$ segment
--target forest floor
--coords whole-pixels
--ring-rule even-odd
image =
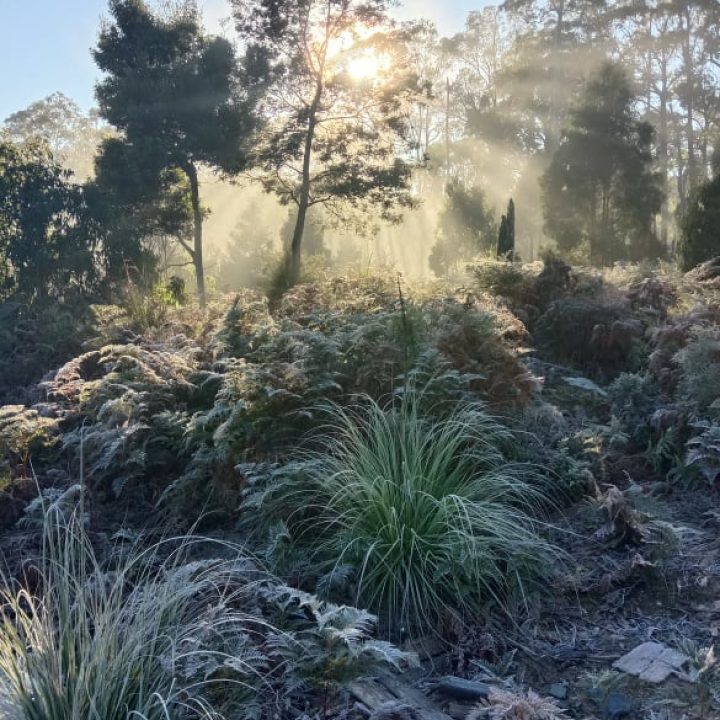
[[[512,289],[516,297],[498,302],[499,288],[419,291],[410,301],[387,279],[339,280],[296,288],[272,314],[264,300],[251,293],[221,300],[207,313],[178,309],[161,329],[147,328],[142,334],[114,325],[88,351],[45,379],[26,404],[0,407],[0,449],[6,453],[9,475],[0,494],[0,540],[7,576],[33,581],[27,567],[42,551],[42,509],[36,494],[47,503],[77,505],[77,478],[89,477],[86,506],[92,540],[103,557],[112,558],[120,543],[196,531],[225,542],[245,544],[247,537],[238,520],[254,477],[293,460],[301,439],[316,420],[312,409],[329,396],[351,405],[359,392],[380,398],[394,393],[402,371],[439,373],[441,392],[478,395],[518,430],[517,460],[550,463],[564,495],[545,532],[564,553],[550,584],[533,594],[508,598],[501,610],[496,602],[470,624],[438,628],[437,635],[399,644],[421,656],[420,667],[350,682],[318,711],[318,692],[291,683],[284,712],[290,717],[390,720],[421,719],[553,720],[557,716],[619,720],[624,717],[673,720],[719,717],[720,669],[712,651],[720,631],[720,515],[717,484],[703,479],[688,460],[688,443],[705,437],[703,461],[710,476],[720,467],[715,436],[698,434],[717,427],[715,411],[720,379],[720,315],[714,294],[673,275],[632,275],[611,281],[571,270],[552,258],[542,271],[491,265],[493,282]],[[644,642],[679,653],[676,669],[659,682],[642,679],[613,665]],[[300,575],[283,574],[281,593],[316,592],[318,574],[301,563]],[[267,533],[253,551],[271,559]],[[31,472],[26,459],[32,446],[38,449]]]
[[[655,718],[720,717],[712,707],[717,698],[717,682],[703,671],[711,670],[714,657],[707,662],[703,650],[711,650],[720,636],[720,520],[717,493],[706,488],[679,489],[658,479],[628,472],[633,458],[615,457],[622,467],[608,494],[607,485],[596,488],[594,497],[581,501],[555,519],[555,538],[571,559],[572,572],[561,577],[545,596],[531,599],[519,625],[511,617],[495,614],[454,641],[451,650],[431,637],[425,645],[413,643],[424,656],[423,671],[410,674],[406,681],[425,690],[438,710],[457,720],[464,720],[488,687],[529,687],[543,697],[552,697],[571,718]],[[690,659],[661,682],[646,681],[615,669],[613,664],[639,645],[650,642],[677,649]],[[474,680],[476,687],[447,683],[448,677]]]

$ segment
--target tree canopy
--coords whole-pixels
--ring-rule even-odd
[[[159,178],[176,169],[186,175],[193,220],[193,238],[176,236],[190,255],[194,264],[199,296],[204,303],[205,295],[202,225],[203,217],[199,187],[201,166],[234,174],[245,168],[247,161],[246,141],[255,124],[254,95],[243,83],[243,76],[231,43],[222,38],[207,36],[202,29],[196,8],[186,4],[166,17],[152,12],[143,0],[110,0],[112,20],[103,27],[94,56],[104,75],[96,90],[101,115],[122,132],[126,150],[114,156],[124,160],[129,182],[133,182],[132,170],[140,167]]]
[[[690,198],[686,212],[682,220],[682,232],[678,250],[679,261],[682,269],[687,271],[699,264],[720,255],[720,173],[716,177],[697,188]]]
[[[20,294],[30,302],[92,289],[102,270],[100,234],[88,212],[83,189],[71,181],[71,173],[55,162],[46,143],[36,141],[22,145],[0,142],[0,290],[4,297]]]
[[[45,140],[56,160],[71,170],[80,178],[84,179],[92,174],[93,159],[99,145],[108,129],[99,119],[95,111],[84,113],[75,102],[62,93],[56,92],[41,100],[31,103],[27,108],[17,111],[5,119],[0,132],[13,142],[21,143],[33,140]]]
[[[385,0],[231,0],[238,32],[248,46],[245,66],[255,68],[269,89],[261,105],[266,123],[253,156],[258,178],[267,192],[275,193],[283,203],[297,205],[297,218],[290,248],[288,272],[291,283],[298,278],[304,230],[310,207],[324,205],[326,215],[347,223],[348,211],[359,210],[390,220],[398,220],[398,209],[414,204],[409,189],[411,166],[397,151],[397,139],[405,134],[405,118],[402,100],[412,83],[399,56],[403,46],[391,31]]]
[[[626,72],[617,64],[605,63],[588,81],[570,115],[570,126],[564,131],[562,140],[542,180],[547,233],[564,252],[579,248],[593,264],[606,265],[618,259],[656,256],[662,251],[654,235],[653,219],[660,210],[662,199],[661,180],[653,165],[652,144],[655,132],[650,124],[639,120],[633,106],[634,94]]]
[[[439,216],[438,231],[438,238],[430,257],[430,267],[436,275],[443,276],[457,267],[460,262],[467,261],[481,253],[488,253],[495,248],[498,231],[494,210],[489,207],[483,190],[476,186],[467,187],[459,179],[453,179],[447,184],[445,205]]]

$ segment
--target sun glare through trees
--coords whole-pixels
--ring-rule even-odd
[[[717,720],[720,716],[718,633],[720,574],[720,296],[720,2],[714,0],[337,0],[0,0],[0,360],[0,720]]]

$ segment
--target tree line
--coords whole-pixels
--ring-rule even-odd
[[[714,158],[720,143],[720,5],[714,0],[508,0],[501,6],[470,13],[463,32],[443,38],[431,22],[392,23],[387,0],[230,0],[236,42],[206,33],[196,4],[184,1],[161,13],[142,0],[112,0],[92,55],[102,75],[96,87],[97,113],[84,116],[66,97],[55,95],[7,118],[0,136],[0,228],[2,293],[34,299],[78,293],[107,293],[131,277],[152,278],[161,248],[171,245],[192,269],[201,303],[206,293],[201,183],[209,174],[254,182],[294,210],[285,263],[278,270],[281,287],[299,280],[305,233],[320,210],[324,222],[371,233],[381,223],[396,222],[438,187],[444,198],[430,264],[441,275],[481,252],[508,252],[510,227],[530,257],[547,238],[572,259],[604,266],[618,260],[663,257],[677,248],[685,265],[718,251],[706,210],[713,197]],[[82,160],[97,145],[92,169]],[[502,220],[493,205],[508,204]]]

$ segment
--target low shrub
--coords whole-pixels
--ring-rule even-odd
[[[300,715],[310,704],[319,707],[334,701],[347,683],[365,674],[415,663],[415,657],[373,637],[377,619],[365,611],[333,605],[279,583],[230,543],[192,536],[168,538],[147,547],[138,542],[113,546],[106,564],[91,542],[82,507],[82,488],[76,485],[81,504],[43,501],[44,537],[41,556],[27,574],[33,584],[23,589],[5,579],[0,595],[0,715],[21,720],[128,720],[192,720],[196,718],[251,717],[259,720]]]
[[[698,434],[687,442],[686,467],[698,473],[709,484],[715,484],[720,474],[720,424],[703,422],[694,424]]]
[[[551,505],[532,467],[507,463],[502,448],[515,442],[514,435],[475,403],[458,404],[442,421],[421,411],[422,400],[416,390],[408,389],[399,402],[385,408],[364,397],[360,409],[348,411],[338,406],[330,406],[331,419],[319,439],[319,448],[306,454],[303,461],[271,473],[251,490],[244,505],[247,521],[257,529],[260,517],[264,528],[281,528],[303,559],[326,573],[322,585],[333,588],[352,577],[357,602],[378,612],[392,635],[404,628],[413,634],[438,629],[438,622],[451,617],[466,621],[476,616],[487,601],[504,602],[513,590],[524,591],[551,569],[558,552],[539,535],[540,519]]]
[[[647,446],[656,430],[653,426],[653,416],[660,407],[661,403],[659,388],[653,381],[651,376],[645,374],[631,373],[621,373],[608,388],[608,393],[611,404],[612,415],[619,423],[620,429],[627,434],[632,441],[636,450]]]
[[[469,380],[470,388],[487,401],[491,407],[521,407],[527,404],[537,389],[536,381],[524,365],[511,345],[503,341],[498,323],[494,316],[477,309],[456,305],[445,308],[437,318],[433,344],[447,361],[450,367],[464,374]]]
[[[59,302],[44,306],[27,306],[11,300],[0,304],[0,403],[25,403],[32,397],[30,386],[40,381],[44,375],[81,352],[83,341],[94,334],[96,318],[91,308],[84,304]]]
[[[19,467],[24,471],[28,466],[33,453],[47,448],[57,443],[58,423],[56,419],[41,417],[37,411],[23,406],[0,406],[0,469],[5,469],[12,475],[16,473]]]
[[[683,271],[688,271],[700,264],[720,254],[720,243],[718,237],[718,227],[720,227],[720,177],[716,177],[702,184],[691,194],[686,211],[681,223],[681,237],[678,246],[678,253],[680,266]]]
[[[623,371],[632,371],[637,357],[636,351],[644,331],[641,323],[624,315],[620,307],[613,305],[603,305],[576,299],[569,298],[553,302],[535,325],[533,334],[539,349],[546,357],[555,362],[572,364],[586,372],[601,377],[613,377]]]
[[[493,410],[525,406],[535,392],[536,382],[522,363],[517,346],[526,337],[525,327],[510,313],[471,298],[416,296],[385,279],[365,278],[295,286],[271,314],[267,301],[251,291],[238,293],[232,302],[211,304],[201,316],[190,308],[173,309],[163,327],[137,335],[113,315],[104,331],[117,341],[77,355],[39,386],[55,417],[61,418],[64,450],[77,469],[82,450],[94,493],[100,498],[129,497],[148,503],[171,498],[183,515],[197,516],[198,508],[233,510],[243,479],[233,468],[241,462],[283,460],[306,433],[319,426],[318,403],[330,399],[346,405],[360,392],[380,401],[401,392],[411,381],[433,386],[427,393],[439,398],[482,398]]]
[[[678,353],[685,348],[700,328],[711,328],[720,324],[720,307],[699,305],[689,311],[673,317],[662,324],[653,331],[650,338],[651,354],[650,352],[648,367],[652,375],[664,389],[674,392],[681,378],[682,372],[678,360]]]
[[[658,276],[652,276],[645,278],[639,279],[631,283],[627,292],[628,299],[633,310],[651,316],[658,320],[663,321],[667,319],[669,310],[677,305],[679,301],[679,295],[677,289],[668,279]]]
[[[680,398],[689,405],[696,417],[717,417],[720,413],[720,327],[695,327],[691,332],[688,344],[675,356],[682,374],[678,390]]]
[[[481,291],[506,300],[514,307],[519,307],[530,304],[535,304],[536,300],[533,274],[527,270],[519,263],[505,261],[485,260],[472,267],[471,272],[476,287]]]
[[[79,467],[81,453],[92,480],[91,485],[100,497],[118,497],[128,485],[138,492],[138,497],[151,498],[157,490],[158,481],[163,482],[183,460],[181,451],[188,409],[200,388],[193,381],[198,368],[191,352],[185,353],[180,349],[159,351],[132,344],[111,346],[82,355],[64,366],[43,386],[49,398],[63,408],[64,420],[63,447]]]

